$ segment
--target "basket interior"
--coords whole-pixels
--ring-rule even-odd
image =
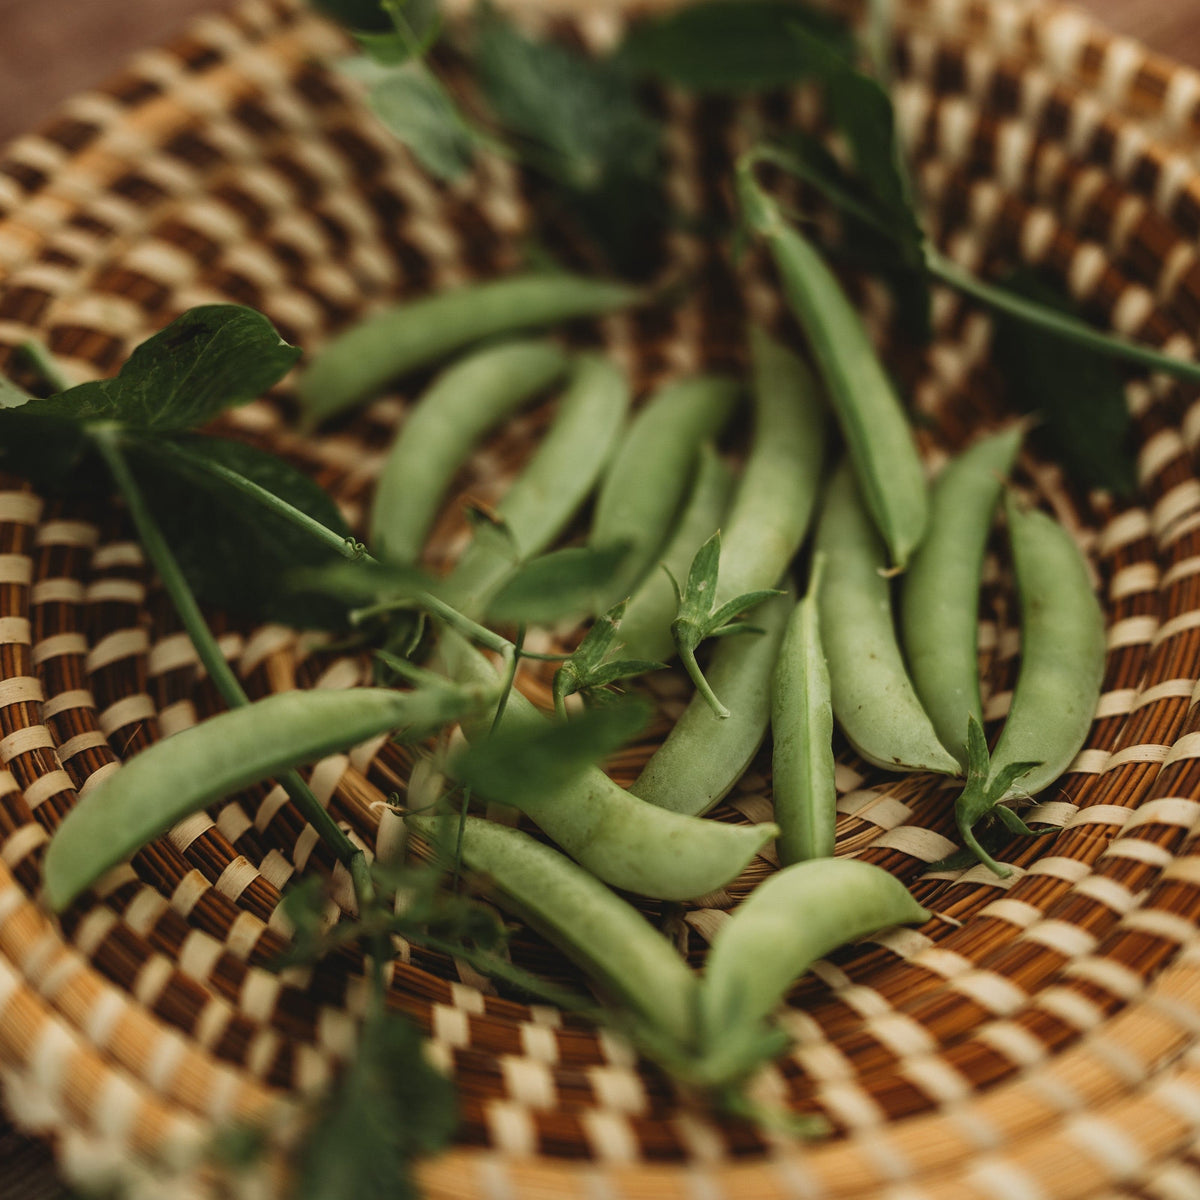
[[[1025,451],[1016,482],[1071,529],[1092,562],[1107,614],[1109,654],[1098,717],[1071,771],[1026,815],[1058,831],[1002,850],[1014,876],[929,869],[956,847],[948,786],[931,776],[894,777],[840,754],[838,848],[894,872],[935,915],[924,927],[881,934],[825,960],[794,989],[786,1022],[796,1043],[757,1086],[831,1122],[832,1138],[801,1150],[745,1122],[719,1121],[692,1107],[618,1037],[556,1010],[511,999],[467,967],[411,946],[390,968],[389,1001],[418,1020],[462,1098],[458,1149],[426,1167],[430,1195],[838,1195],[1081,1196],[1173,1178],[1200,1180],[1189,1156],[1200,1119],[1195,1050],[1200,1004],[1200,878],[1193,831],[1200,813],[1200,498],[1194,389],[1131,375],[1126,392],[1137,427],[1139,491],[1129,502],[1073,490],[1056,464]],[[350,1055],[364,999],[361,958],[349,950],[311,972],[266,969],[287,943],[281,892],[303,870],[348,883],[279,787],[260,787],[180,824],[53,924],[35,903],[46,839],[79,794],[143,747],[220,707],[120,512],[45,498],[11,477],[0,494],[0,1063],[16,1119],[50,1134],[68,1175],[206,1179],[189,1156],[215,1124],[289,1113]],[[286,339],[313,350],[334,330],[387,301],[515,269],[538,217],[538,192],[509,165],[492,159],[451,189],[425,178],[328,64],[346,49],[338,33],[298,6],[252,1],[139,58],[106,89],[80,96],[0,161],[0,370],[23,339],[37,336],[77,379],[113,371],[133,344],[191,305],[229,299],[264,310]],[[897,13],[898,106],[932,232],[948,252],[970,265],[1033,264],[1057,276],[1101,324],[1190,354],[1200,305],[1200,182],[1193,169],[1200,83],[1054,9],[908,3]],[[742,370],[747,315],[795,339],[762,258],[739,261],[681,227],[647,254],[654,277],[690,281],[686,300],[571,328],[574,343],[599,344],[631,373],[638,392],[701,369]],[[892,359],[921,418],[921,446],[931,465],[1004,415],[1005,398],[990,364],[991,319],[947,291],[936,295],[934,343]],[[412,394],[392,393],[315,439],[297,435],[287,387],[224,418],[224,432],[275,449],[306,469],[360,522],[387,443]],[[746,103],[667,94],[669,191],[686,216],[729,217],[729,166],[754,121],[821,122],[804,91]],[[312,636],[212,613],[224,650],[251,693],[367,682],[369,666]],[[312,789],[353,835],[375,848],[387,796],[404,792],[412,753],[376,744],[313,768]],[[519,467],[550,412],[545,406],[511,424],[468,463],[429,550],[435,566],[462,548],[461,496],[494,499]],[[988,560],[980,638],[987,716],[993,732],[1006,713],[1018,661],[1015,597],[1000,544]],[[647,905],[697,960],[730,909],[777,864],[770,846],[737,882],[696,906]],[[770,814],[770,755],[765,750],[714,818],[750,822]],[[679,676],[655,685],[661,716],[647,741],[611,765],[618,781],[631,780],[687,694]],[[571,970],[532,933],[517,934],[514,961],[577,984]],[[893,316],[882,290],[850,279],[874,332],[889,345]],[[547,677],[529,671],[522,687],[544,701]],[[564,258],[580,253],[565,231],[550,232]]]

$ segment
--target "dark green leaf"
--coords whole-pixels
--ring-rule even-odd
[[[1136,474],[1130,435],[1131,424],[1120,373],[1112,360],[1014,317],[996,315],[994,361],[1003,370],[1012,402],[1022,411],[1041,415],[1045,423],[1031,435],[1046,453],[1060,461],[1077,484],[1084,488],[1104,488],[1124,498],[1136,489]],[[1007,290],[1057,311],[1075,314],[1072,303],[1058,290],[1031,273],[1023,271],[1011,275],[1005,282]]]
[[[409,62],[390,71],[370,88],[368,96],[370,105],[383,122],[431,175],[443,180],[455,180],[471,168],[476,139],[438,80],[421,63]]]
[[[652,711],[648,704],[640,700],[627,700],[617,704],[588,710],[566,721],[543,722],[515,727],[502,725],[498,731],[473,743],[455,760],[454,773],[461,782],[485,798],[504,803],[552,797],[584,771],[638,735],[645,727]]]
[[[158,454],[153,440],[129,441],[130,456],[151,507],[190,584],[202,602],[303,628],[344,628],[345,606],[318,595],[300,593],[286,586],[286,574],[296,568],[333,566],[343,561],[334,550],[327,548],[288,520],[255,503],[229,485],[210,476],[184,474],[177,459]],[[195,436],[171,440],[188,454],[206,456],[267,489],[338,534],[348,537],[349,531],[335,505],[317,484],[282,460],[238,441]]]
[[[115,378],[85,383],[28,406],[37,415],[85,423],[114,421],[133,431],[179,432],[205,424],[225,408],[243,404],[261,395],[292,367],[301,351],[283,342],[268,320],[255,310],[239,305],[217,304],[192,308],[135,349]]]
[[[619,56],[597,60],[558,43],[527,38],[490,8],[476,17],[476,66],[485,99],[523,162],[556,184],[556,202],[594,239],[621,270],[632,271],[639,267],[649,237],[661,227],[665,217],[659,158],[661,127],[639,105],[632,76]]]
[[[890,98],[876,80],[854,68],[852,60],[830,48],[829,43],[796,24],[791,32],[800,57],[814,76],[822,82],[834,126],[847,140],[856,171],[877,213],[883,216],[896,242],[913,265],[919,262],[923,235],[912,206],[895,131],[895,118]]]
[[[629,550],[625,543],[616,546],[602,548],[574,547],[552,552],[533,559],[521,566],[497,593],[490,604],[488,616],[496,622],[547,624],[586,610],[597,588],[610,578]]]
[[[436,42],[441,30],[441,18],[436,0],[407,0],[394,4],[395,16],[389,27],[381,30],[365,29],[354,29],[353,34],[364,53],[380,64],[397,66],[411,59],[423,57]]]
[[[671,15],[635,22],[622,48],[622,54],[636,70],[688,88],[723,92],[774,88],[792,83],[805,76],[806,67],[797,57],[789,32],[799,23],[845,59],[853,55],[853,40],[845,25],[818,11],[784,0],[719,0],[682,7]]]
[[[336,600],[347,610],[366,607],[394,600],[413,600],[422,593],[434,589],[434,582],[417,569],[401,565],[362,561],[357,562],[338,558],[319,567],[301,568],[289,572],[287,583],[297,591],[320,595]]]
[[[417,1192],[412,1168],[415,1159],[443,1148],[449,1141],[457,1123],[453,1083],[432,1067],[423,1052],[423,1038],[414,1025],[397,1012],[380,1012],[364,1021],[357,1054],[318,1109],[315,1121],[304,1137],[295,1178],[296,1196],[301,1200],[416,1200]]]
[[[615,660],[601,665],[593,670],[588,677],[586,685],[590,688],[599,688],[657,670],[665,669],[666,663],[646,660]]]
[[[692,561],[679,605],[677,619],[696,626],[697,642],[703,638],[712,612],[719,577],[720,534],[719,529],[705,541],[697,551]]]
[[[387,31],[391,29],[392,23],[379,0],[311,0],[314,6],[327,16],[351,30]]]

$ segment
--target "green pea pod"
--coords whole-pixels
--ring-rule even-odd
[[[1005,503],[1021,610],[1021,665],[1010,709],[991,758],[989,780],[995,779],[1011,764],[1022,762],[1038,764],[1019,777],[1004,795],[1034,795],[1056,780],[1068,767],[1084,743],[1096,711],[1105,669],[1106,640],[1104,612],[1094,592],[1085,559],[1068,531],[1042,511],[1023,510],[1010,494]]]
[[[410,692],[371,688],[283,692],[210,718],[150,746],[80,799],[52,838],[44,863],[45,899],[50,908],[60,912],[101,875],[180,820],[239,789],[389,731],[402,729],[426,733],[482,707],[496,689],[492,687],[433,687]]]
[[[748,225],[766,240],[779,273],[785,297],[806,335],[844,438],[866,506],[885,542],[893,567],[903,569],[923,536],[927,520],[927,487],[913,432],[889,378],[877,356],[861,320],[826,263],[809,242],[783,219],[775,203],[758,189],[748,172],[738,177],[743,208]]]
[[[520,831],[476,817],[467,817],[462,825],[462,860],[500,893],[500,902],[559,948],[595,982],[601,991],[686,1050],[694,1047],[698,1004],[698,980],[673,946],[639,911],[567,857]],[[457,838],[459,819],[408,816],[407,823],[431,843],[446,833]]]
[[[686,578],[692,560],[701,546],[720,526],[733,490],[733,474],[710,443],[701,446],[690,495],[656,569],[647,574],[631,597],[620,623],[618,636],[625,649],[621,657],[665,663],[676,653],[670,624],[676,615],[678,601],[672,581]]]
[[[512,342],[479,350],[443,371],[419,399],[398,434],[379,475],[371,515],[370,540],[378,556],[395,563],[410,564],[418,560],[452,477],[484,434],[564,373],[568,361],[565,352],[548,342]]]
[[[719,718],[701,695],[696,695],[629,790],[651,805],[696,817],[706,812],[724,797],[749,766],[764,739],[771,717],[771,678],[795,597],[791,591],[767,600],[754,610],[749,619],[764,632],[734,634],[721,639],[705,672],[714,690],[725,699],[731,715]]]
[[[754,376],[754,434],[729,515],[722,528],[717,594],[715,608],[740,595],[776,586],[804,540],[815,506],[825,457],[826,421],[818,386],[803,361],[754,325],[749,332]]]
[[[451,290],[419,300],[407,301],[361,321],[330,342],[302,375],[297,393],[309,428],[368,398],[391,380],[438,362],[455,352],[483,339],[588,316],[597,316],[638,302],[640,293],[625,286],[563,273],[523,275]]]
[[[600,485],[589,541],[596,549],[625,544],[629,549],[609,585],[594,599],[595,612],[604,612],[629,595],[657,559],[687,495],[693,474],[698,447],[716,436],[730,416],[740,389],[735,381],[717,377],[700,377],[671,384],[657,393],[635,416]]]
[[[776,845],[782,865],[834,855],[836,812],[835,760],[832,748],[833,717],[828,666],[820,640],[817,598],[825,561],[823,553],[814,557],[808,592],[791,613],[772,680],[772,786],[775,816],[781,831]]]
[[[763,1043],[763,1021],[777,1009],[793,982],[817,960],[842,945],[880,929],[899,924],[924,922],[929,916],[900,881],[882,869],[859,860],[825,858],[798,863],[777,872],[758,886],[719,929],[710,948],[700,991],[700,1038],[705,1060],[703,1072],[714,1084],[735,1079],[757,1064],[756,1051]]]
[[[630,391],[623,373],[601,356],[589,354],[577,358],[571,383],[561,402],[556,418],[532,457],[497,505],[497,514],[502,520],[514,545],[498,546],[495,539],[477,538],[468,547],[441,588],[442,599],[465,615],[477,617],[514,568],[514,549],[518,559],[526,559],[542,552],[554,541],[586,499],[615,447],[630,400]]]
[[[1026,426],[1020,424],[978,441],[946,465],[932,488],[929,528],[903,579],[901,609],[903,641],[914,688],[942,743],[966,766],[968,717],[972,716],[983,725],[978,668],[978,610],[982,570],[988,535],[1004,481],[1015,460]]]
[[[914,691],[903,660],[892,615],[885,549],[861,502],[849,463],[842,463],[828,489],[816,537],[816,549],[825,555],[827,565],[818,597],[821,639],[828,659],[834,714],[851,744],[866,760],[893,770],[929,770],[953,775],[961,772],[958,762],[941,744]]]
[[[774,824],[744,826],[704,820],[665,810],[636,798],[594,766],[551,796],[522,798],[506,794],[502,801],[518,808],[578,863],[609,885],[638,895],[667,900],[685,900],[711,892],[732,881],[778,830]],[[441,664],[456,680],[494,685],[497,675],[488,661],[449,628],[442,633],[439,645]],[[544,719],[532,703],[515,691],[510,693],[502,722],[525,723]],[[468,738],[484,735],[491,721],[481,720],[465,727]],[[446,769],[453,776],[453,759]]]

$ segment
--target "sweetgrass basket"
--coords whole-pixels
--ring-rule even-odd
[[[1105,692],[1085,750],[1033,815],[1059,832],[1008,849],[1014,876],[928,870],[952,848],[949,791],[927,777],[889,778],[843,756],[838,846],[897,873],[936,915],[926,926],[871,939],[822,963],[795,989],[787,1022],[796,1044],[758,1086],[832,1122],[830,1139],[802,1146],[691,1109],[619,1039],[551,1008],[507,1000],[467,968],[414,949],[390,968],[390,1001],[419,1021],[462,1096],[458,1145],[420,1171],[428,1197],[549,1198],[1032,1200],[1200,1196],[1200,711],[1193,705],[1200,676],[1200,410],[1189,387],[1139,379],[1127,388],[1137,425],[1139,492],[1131,503],[1072,492],[1055,466],[1027,454],[1019,477],[1075,534],[1096,569],[1109,621]],[[273,1194],[284,1186],[277,1162],[241,1179],[219,1174],[199,1154],[213,1128],[235,1120],[286,1120],[350,1055],[363,1002],[362,963],[349,954],[308,973],[264,969],[287,942],[279,897],[297,871],[339,872],[278,788],[262,787],[175,827],[56,924],[38,907],[39,863],[50,832],[76,798],[131,753],[218,708],[119,511],[79,511],[5,478],[0,484],[0,1072],[12,1119],[48,1140],[66,1179],[151,1195]],[[190,305],[229,299],[262,308],[289,339],[311,348],[356,316],[389,300],[512,269],[534,214],[517,172],[495,159],[449,190],[424,177],[328,64],[346,48],[339,33],[291,0],[252,0],[137,59],[109,86],[77,97],[0,160],[0,369],[23,339],[39,337],[78,379],[112,371],[131,345]],[[960,261],[1040,264],[1061,279],[1101,323],[1191,355],[1200,314],[1200,79],[1063,9],[997,0],[899,0],[895,14],[898,107],[932,230]],[[737,365],[743,311],[782,320],[760,262],[736,267],[681,231],[665,246],[664,273],[684,267],[701,283],[671,314],[613,316],[592,331],[644,388],[670,375]],[[987,318],[947,293],[937,296],[935,342],[914,366],[911,390],[931,464],[998,413]],[[406,397],[392,394],[332,433],[305,441],[287,426],[285,393],[232,413],[226,431],[286,453],[359,515]],[[214,614],[224,648],[251,692],[364,682],[366,665],[282,627],[251,628]],[[666,94],[670,188],[677,204],[694,213],[726,202],[717,178],[736,141],[736,105]],[[368,848],[381,837],[381,800],[405,786],[408,758],[377,743],[314,768],[313,791]],[[989,719],[1003,717],[1016,665],[1015,604],[1002,567],[989,572],[982,637]],[[538,414],[513,424],[472,462],[463,486],[486,498],[513,475],[541,424]],[[769,852],[726,892],[671,916],[697,957],[732,905],[774,866]],[[761,819],[769,805],[769,757],[754,765],[717,819]],[[585,40],[610,38],[624,17],[611,9],[552,19]],[[462,538],[452,504],[439,530],[434,554],[453,555]],[[564,970],[531,935],[514,946],[528,966]],[[864,309],[884,328],[881,296],[862,288]],[[804,95],[771,100],[809,120]]]

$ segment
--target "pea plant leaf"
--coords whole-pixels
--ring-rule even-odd
[[[634,22],[620,51],[633,70],[698,91],[737,92],[783,87],[805,76],[806,67],[796,56],[790,32],[798,25],[830,46],[833,51],[846,59],[853,55],[853,41],[846,25],[814,9],[785,0],[713,0],[687,6],[667,15]]]
[[[533,558],[519,567],[493,597],[488,609],[488,616],[493,622],[547,624],[586,611],[597,588],[609,579],[628,553],[629,546],[623,542],[602,548],[570,547]]]
[[[458,1122],[453,1083],[433,1067],[424,1052],[424,1039],[410,1020],[398,1013],[379,1008],[364,1020],[357,1052],[334,1087],[325,1095],[303,1140],[295,1177],[297,1200],[341,1200],[348,1195],[360,1200],[418,1200],[412,1162],[447,1145]]]
[[[596,703],[608,694],[603,690],[618,682],[666,667],[664,663],[645,660],[610,659],[610,655],[618,646],[616,638],[628,601],[622,600],[595,621],[577,648],[556,672],[553,681],[553,692],[556,710],[561,718],[566,718],[565,701],[570,694],[581,693],[586,700]]]
[[[661,182],[660,159],[661,125],[644,111],[637,98],[633,76],[620,57],[594,58],[555,42],[530,39],[491,9],[484,9],[475,20],[474,62],[484,98],[521,161],[553,183],[559,204],[570,212],[621,270],[636,268],[647,233],[661,227],[666,211]]]
[[[1124,393],[1121,375],[1110,359],[1015,318],[1000,315],[996,320],[994,360],[1004,373],[1011,399],[1021,410],[1041,416],[1045,423],[1032,434],[1057,461],[1061,461],[1080,488],[1105,488],[1119,497],[1129,497],[1136,487],[1136,473],[1131,445],[1131,420]],[[1069,313],[1074,309],[1066,296],[1032,272],[1012,273],[1004,283],[1008,291],[1047,307]]]
[[[520,723],[515,727],[502,723],[497,731],[476,741],[455,757],[451,770],[455,778],[481,796],[503,803],[552,797],[588,769],[644,731],[651,714],[651,705],[639,699],[626,699],[614,704],[586,710],[566,721]]]
[[[765,589],[741,594],[716,609],[715,600],[719,576],[720,534],[718,530],[700,547],[693,559],[685,586],[682,590],[674,580],[678,604],[677,615],[670,628],[680,658],[702,697],[718,717],[726,718],[731,714],[716,696],[696,661],[695,650],[706,638],[761,631],[750,624],[733,619],[771,597],[782,594],[778,589]]]
[[[282,378],[300,356],[301,350],[284,342],[264,315],[243,305],[215,304],[192,308],[135,348],[115,378],[83,383],[37,404],[43,413],[52,411],[81,423],[112,420],[130,429],[161,432],[183,431],[205,424],[224,409],[253,400]]]
[[[385,72],[369,87],[368,101],[375,113],[429,173],[440,179],[452,181],[467,173],[473,162],[477,138],[438,79],[420,63],[410,61]]]
[[[353,36],[365,54],[376,62],[390,66],[398,66],[412,59],[422,58],[435,44],[441,32],[442,22],[437,0],[380,0],[379,6],[386,14],[387,27],[378,29],[350,26]]]
[[[246,495],[195,463],[213,462],[258,484],[338,535],[349,537],[349,529],[335,504],[318,484],[280,458],[234,440],[193,435],[173,438],[132,437],[127,445],[137,476],[189,584],[201,601],[233,611],[308,628],[345,628],[345,609],[336,600],[285,586],[288,572],[303,568],[329,567],[341,561],[336,553],[278,514],[247,500]]]

